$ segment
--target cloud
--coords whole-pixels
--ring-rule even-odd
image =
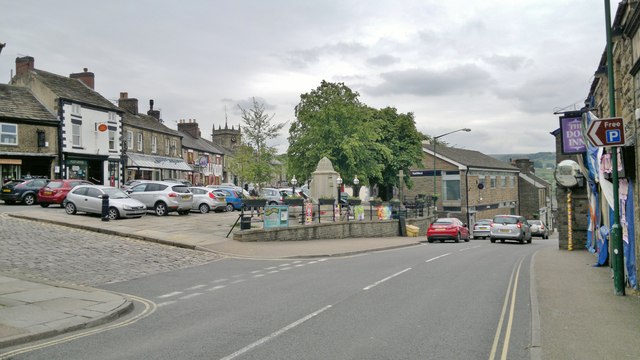
[[[368,63],[375,66],[386,66],[391,65],[397,63],[398,63],[402,60],[400,58],[386,54],[382,55],[380,55],[367,59],[367,63]]]
[[[412,69],[390,72],[379,74],[383,81],[381,84],[374,86],[367,86],[363,87],[363,91],[377,96],[405,94],[420,96],[438,96],[457,93],[481,93],[489,84],[493,83],[492,77],[488,72],[473,64],[466,64],[443,70]]]
[[[523,56],[509,55],[508,56],[504,55],[493,54],[493,55],[483,57],[482,60],[486,63],[493,66],[503,69],[511,70],[513,71],[518,70],[530,64],[530,60]]]
[[[311,64],[318,63],[322,57],[337,56],[342,57],[351,56],[364,53],[367,49],[367,47],[357,42],[341,42],[333,44],[328,44],[321,46],[304,49],[294,50],[287,53],[283,56],[279,56],[282,60],[290,66],[301,69],[307,67]]]

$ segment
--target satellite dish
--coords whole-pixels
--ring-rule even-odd
[[[562,160],[556,167],[554,176],[558,184],[564,187],[570,188],[577,186],[580,182],[580,180],[583,176],[580,171],[580,167],[576,161],[570,160]]]

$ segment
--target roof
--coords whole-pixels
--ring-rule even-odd
[[[67,77],[55,74],[42,70],[34,69],[31,73],[35,75],[40,81],[60,98],[78,101],[83,103],[117,111],[122,111],[121,109],[94,90],[88,87],[78,79],[74,79]]]
[[[519,176],[521,178],[527,182],[533,185],[537,188],[541,188],[539,189],[545,188],[549,185],[546,181],[541,179],[534,175],[530,174],[526,174],[520,173]]]
[[[175,130],[168,127],[152,116],[144,114],[133,114],[125,111],[123,115],[123,124],[130,126],[163,133],[176,136],[177,137],[182,137],[182,134]]]
[[[436,147],[436,156],[443,157],[447,160],[461,164],[469,168],[481,168],[502,170],[515,171],[519,172],[520,170],[516,167],[475,150],[460,149],[437,144]],[[433,145],[423,141],[423,151],[433,155]]]
[[[10,118],[32,120],[36,120],[57,121],[56,116],[47,110],[45,106],[38,101],[28,88],[19,86],[0,84],[0,117],[5,118]]]
[[[195,138],[188,133],[189,132],[178,131],[179,134],[183,136],[182,143],[183,148],[187,148],[215,154],[225,154],[226,152],[219,146],[210,141],[200,137],[199,138]]]

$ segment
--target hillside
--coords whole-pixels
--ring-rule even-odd
[[[555,169],[556,160],[556,156],[555,152],[538,152],[540,153],[528,154],[490,154],[489,156],[493,157],[502,161],[509,163],[513,160],[518,159],[522,159],[526,158],[534,162],[534,169]]]

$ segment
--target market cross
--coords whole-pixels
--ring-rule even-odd
[[[611,118],[607,119],[601,119],[592,121],[587,131],[587,137],[592,144],[597,147],[614,146],[619,146],[624,145],[625,141],[624,130],[624,123],[622,118]]]

